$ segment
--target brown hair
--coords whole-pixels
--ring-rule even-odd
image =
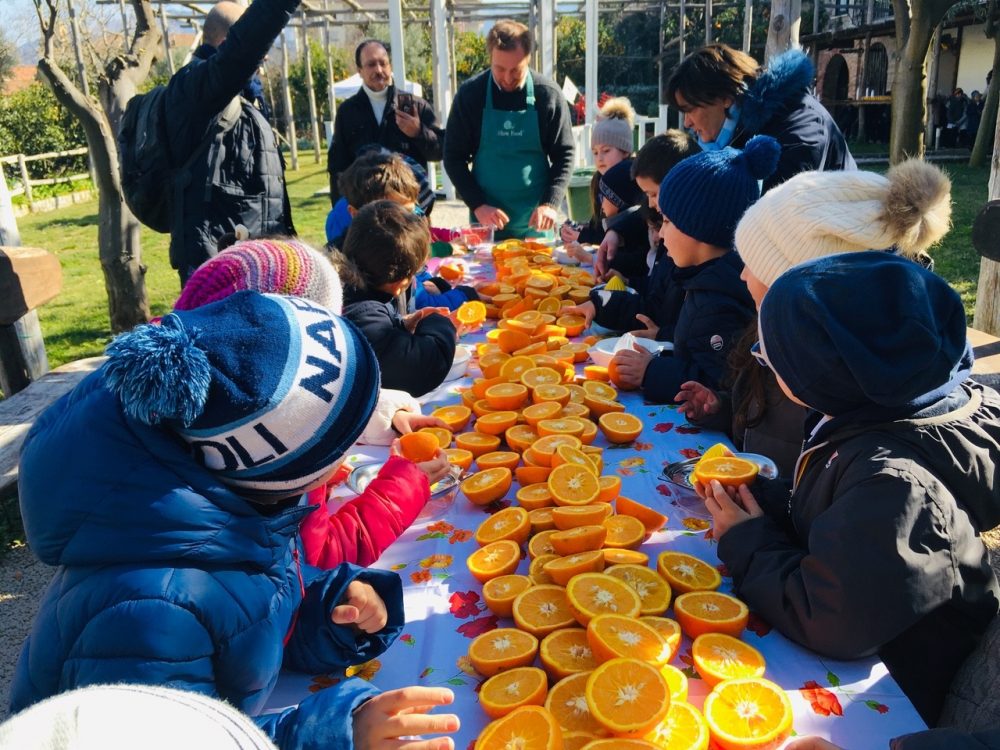
[[[694,139],[684,131],[677,129],[669,129],[665,133],[655,136],[646,142],[636,155],[631,168],[631,176],[633,180],[640,176],[660,183],[671,169],[683,159],[700,151]]]
[[[533,47],[533,38],[528,26],[510,19],[501,19],[494,24],[488,33],[486,40],[487,49],[491,54],[494,50],[509,51],[519,47],[527,54],[531,54]]]
[[[373,152],[359,157],[338,177],[338,187],[349,205],[357,209],[377,200],[400,198],[405,202],[418,202],[420,188],[412,170],[399,155],[379,152]]]
[[[767,407],[768,380],[773,377],[769,368],[760,366],[751,353],[752,346],[759,338],[757,319],[755,315],[732,349],[727,359],[728,372],[725,380],[733,395],[740,394],[740,400],[732,403],[732,421],[734,434],[741,434],[746,430],[757,426],[763,420]]]
[[[760,66],[754,58],[747,54],[723,44],[710,44],[695,50],[681,62],[672,75],[667,85],[667,101],[678,107],[677,96],[678,92],[688,105],[697,107],[711,104],[726,98],[737,99],[760,73]]]
[[[343,257],[350,265],[337,270],[346,271],[348,283],[370,289],[397,282],[415,275],[426,262],[430,249],[430,234],[426,220],[407,210],[399,204],[389,200],[377,200],[362,207],[354,217],[347,233],[342,250]]]

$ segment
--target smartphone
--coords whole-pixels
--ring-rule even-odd
[[[414,114],[414,98],[412,94],[403,92],[397,92],[397,109],[411,115]]]

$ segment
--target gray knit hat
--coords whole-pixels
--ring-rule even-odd
[[[598,114],[598,118],[592,128],[591,148],[600,145],[607,145],[616,148],[631,155],[634,147],[633,139],[634,117],[635,113],[628,99],[624,97],[615,97],[606,101]]]

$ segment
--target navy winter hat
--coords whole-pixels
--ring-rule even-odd
[[[780,154],[780,145],[771,136],[756,136],[750,139],[742,151],[729,147],[716,151],[707,151],[682,160],[668,172],[661,184],[658,202],[661,213],[682,232],[698,241],[729,250],[733,247],[736,226],[744,213],[760,196],[760,182],[770,176],[776,168]]]
[[[632,159],[622,161],[608,169],[599,181],[598,190],[600,196],[607,199],[621,211],[643,202],[643,194],[631,175]]]
[[[899,418],[914,413],[950,393],[971,371],[972,353],[967,344],[965,311],[958,294],[940,277],[908,259],[878,251],[830,255],[800,264],[778,277],[765,296],[759,311],[760,346],[766,360],[795,396],[814,409],[833,417],[857,411],[871,418]]]
[[[109,358],[103,370],[104,383],[120,400],[127,415],[149,425],[163,423],[187,442],[195,459],[231,487],[261,501],[290,498],[324,477],[361,434],[374,408],[379,390],[380,374],[374,352],[355,327],[318,304],[300,298],[241,291],[221,300],[187,312],[178,310],[164,317],[159,325],[143,325],[115,339],[107,349]]]

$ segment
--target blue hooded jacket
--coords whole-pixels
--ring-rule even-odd
[[[58,567],[20,657],[12,687],[11,709],[13,713],[57,693],[92,684],[130,682],[168,686],[222,698],[252,717],[262,709],[283,667],[319,674],[368,660],[386,650],[403,625],[401,582],[396,574],[346,565],[325,572],[305,565],[297,528],[311,509],[300,505],[266,514],[230,490],[190,457],[185,446],[166,429],[148,426],[127,417],[97,371],[37,419],[21,452],[20,505],[28,542],[41,561]],[[350,680],[306,698],[298,707],[256,720],[283,750],[322,746],[352,748],[352,710],[378,691],[363,680]],[[371,636],[331,622],[331,612],[355,578],[370,583],[386,603],[388,627]]]

